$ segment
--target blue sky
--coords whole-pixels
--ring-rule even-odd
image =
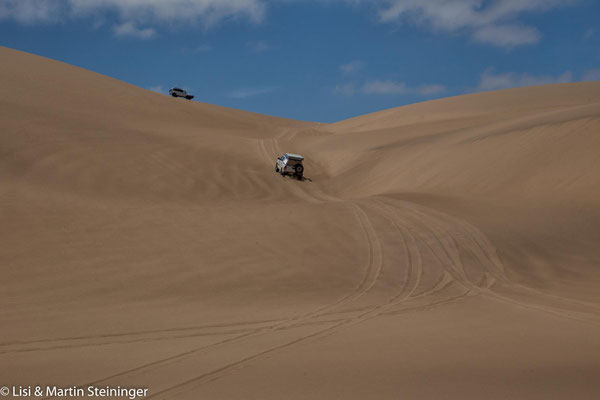
[[[148,89],[165,92],[172,86],[181,86],[192,92],[199,101],[294,119],[330,122],[406,104],[472,92],[538,84],[600,79],[600,1],[596,0],[193,0],[0,0],[0,44],[83,67]]]

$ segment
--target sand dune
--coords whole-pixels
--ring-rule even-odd
[[[104,386],[147,387],[151,398],[209,399],[443,399],[596,399],[600,394],[600,153],[600,82],[543,86],[467,95],[392,109],[331,124],[300,122],[170,98],[83,69],[0,47],[0,241],[0,323],[0,383],[14,385]],[[278,177],[273,170],[275,158],[286,150],[306,155],[306,181]]]

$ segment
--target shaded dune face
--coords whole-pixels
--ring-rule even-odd
[[[595,398],[600,391],[597,380],[600,337],[600,249],[600,82],[564,84],[467,95],[392,109],[331,124],[294,121],[170,98],[77,67],[0,47],[0,247],[1,289],[0,373],[12,385],[35,384],[147,387],[154,398],[399,398]],[[305,180],[299,181],[274,174],[275,158],[286,151],[305,155]]]

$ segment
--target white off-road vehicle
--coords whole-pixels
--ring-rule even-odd
[[[291,153],[286,153],[277,159],[275,167],[275,171],[283,176],[287,175],[291,175],[295,177],[302,181],[304,168],[302,162],[303,164],[304,157],[300,155]]]
[[[194,98],[194,96],[189,94],[184,90],[180,88],[174,87],[169,90],[169,94],[174,97],[182,97],[188,100],[190,100]]]

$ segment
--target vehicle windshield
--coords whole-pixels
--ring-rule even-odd
[[[302,162],[298,160],[288,159],[287,160],[287,165],[291,166],[295,166],[296,165],[302,164]]]

